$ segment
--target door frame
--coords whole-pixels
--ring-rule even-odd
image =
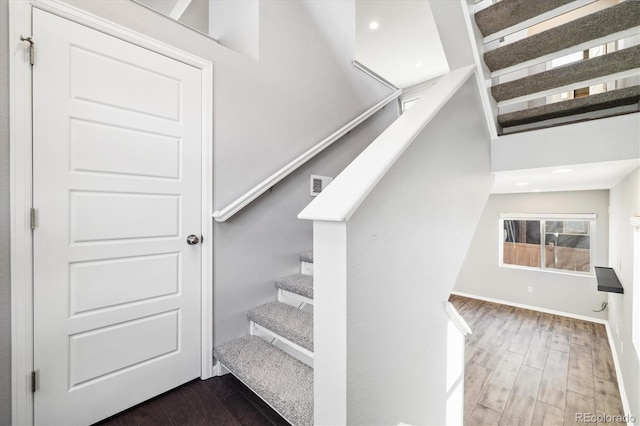
[[[201,246],[201,379],[213,377],[213,293],[212,284],[213,226],[212,222],[213,176],[212,114],[213,110],[213,64],[209,61],[173,47],[57,0],[21,0],[9,2],[9,54],[10,168],[11,320],[11,376],[12,424],[33,424],[33,394],[31,390],[31,373],[33,369],[33,242],[30,217],[33,193],[32,170],[32,76],[28,50],[25,43],[20,40],[21,35],[28,36],[32,34],[32,8],[40,9],[192,66],[201,71],[202,96],[202,186],[202,219],[201,228],[204,242]],[[37,64],[37,40],[34,39],[36,55]]]

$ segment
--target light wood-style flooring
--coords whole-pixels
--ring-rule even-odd
[[[466,347],[464,424],[469,426],[492,425],[524,426],[533,425],[569,425],[590,423],[580,414],[622,416],[623,412],[612,355],[604,325],[555,315],[452,295],[450,300],[474,332],[466,337]]]

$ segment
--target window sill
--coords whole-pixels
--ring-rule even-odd
[[[499,264],[500,268],[514,269],[535,272],[549,273],[559,275],[564,275],[580,277],[587,278],[594,278],[595,274],[592,272],[584,272],[565,270],[552,269],[548,268],[547,269],[515,265],[505,264]]]

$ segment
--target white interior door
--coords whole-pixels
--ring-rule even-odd
[[[201,70],[43,11],[33,9],[33,37],[37,42],[36,63],[33,69],[33,204],[39,213],[34,235],[34,365],[39,373],[38,389],[34,395],[34,419],[36,424],[90,424],[183,383],[200,376],[201,280],[201,245],[187,245],[188,234],[201,235]]]

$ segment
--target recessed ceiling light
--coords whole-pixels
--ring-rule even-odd
[[[556,174],[569,173],[574,171],[575,170],[568,168],[564,168],[566,169],[557,169],[552,171],[552,173]]]
[[[374,30],[375,30],[379,27],[379,23],[376,21],[371,21],[369,25],[369,29]]]
[[[415,64],[416,68],[417,66],[418,68],[423,66],[423,63],[421,62],[419,62]]]
[[[515,186],[526,186],[530,184],[527,182],[520,182],[515,184],[517,185]]]

